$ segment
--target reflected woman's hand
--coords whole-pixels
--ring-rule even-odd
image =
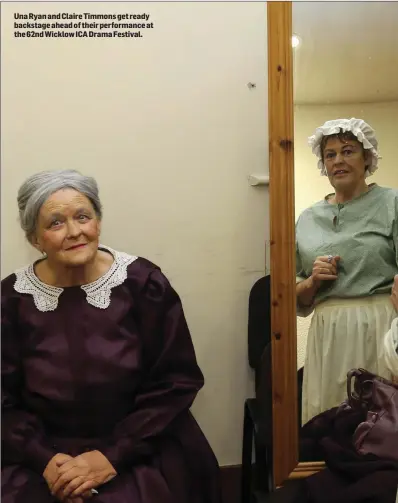
[[[311,278],[315,286],[319,287],[322,281],[332,281],[337,279],[337,264],[340,260],[340,256],[320,256],[315,259],[313,266]]]

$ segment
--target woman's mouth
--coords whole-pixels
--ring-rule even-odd
[[[78,245],[77,245],[67,248],[67,252],[68,251],[76,250],[82,248],[86,246],[86,244],[80,244]]]
[[[344,175],[348,173],[346,170],[337,170],[334,172],[334,176],[340,176]]]

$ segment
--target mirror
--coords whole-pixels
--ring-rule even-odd
[[[332,255],[333,270],[328,263],[323,273],[337,274],[337,279],[322,280],[315,296],[315,308],[297,308],[297,360],[299,391],[299,411],[302,425],[321,412],[339,405],[346,397],[346,376],[349,369],[361,367],[391,379],[390,374],[384,367],[380,353],[382,337],[391,325],[393,312],[388,306],[392,278],[397,272],[396,258],[387,237],[371,238],[361,235],[361,223],[355,221],[353,199],[358,210],[358,218],[363,214],[365,190],[369,201],[374,200],[372,183],[379,187],[398,188],[396,126],[398,118],[398,2],[292,2],[293,60],[295,215],[299,259],[306,278],[316,257]],[[308,144],[308,138],[328,120],[361,118],[375,130],[379,153],[378,170],[365,181],[371,188],[362,190],[346,200],[324,199],[327,194],[344,192],[349,177],[355,176],[355,169],[370,162],[363,154],[362,146],[351,138],[329,140],[324,153],[325,164],[331,177],[321,175],[317,166],[318,160]],[[383,219],[387,218],[387,210],[380,207],[379,216],[368,223],[383,228]],[[326,213],[336,215],[325,223]],[[373,260],[375,248],[380,259]],[[308,461],[302,452],[300,460]],[[377,271],[384,270],[382,279]]]

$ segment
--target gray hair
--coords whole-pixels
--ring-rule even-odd
[[[99,192],[97,183],[94,178],[83,175],[77,171],[73,170],[60,170],[56,171],[43,171],[29,177],[21,186],[19,190],[17,199],[21,226],[24,231],[27,238],[30,242],[36,231],[37,220],[41,207],[52,194],[60,190],[69,188],[77,191],[85,195],[91,202],[98,218],[102,219],[102,206],[99,197]]]

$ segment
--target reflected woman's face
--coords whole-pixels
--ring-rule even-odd
[[[366,162],[366,156],[362,144],[358,141],[352,140],[342,141],[337,137],[331,137],[326,143],[324,148],[323,155],[324,162],[329,180],[332,186],[337,190],[343,190],[349,187],[355,187],[364,182],[365,178]]]

